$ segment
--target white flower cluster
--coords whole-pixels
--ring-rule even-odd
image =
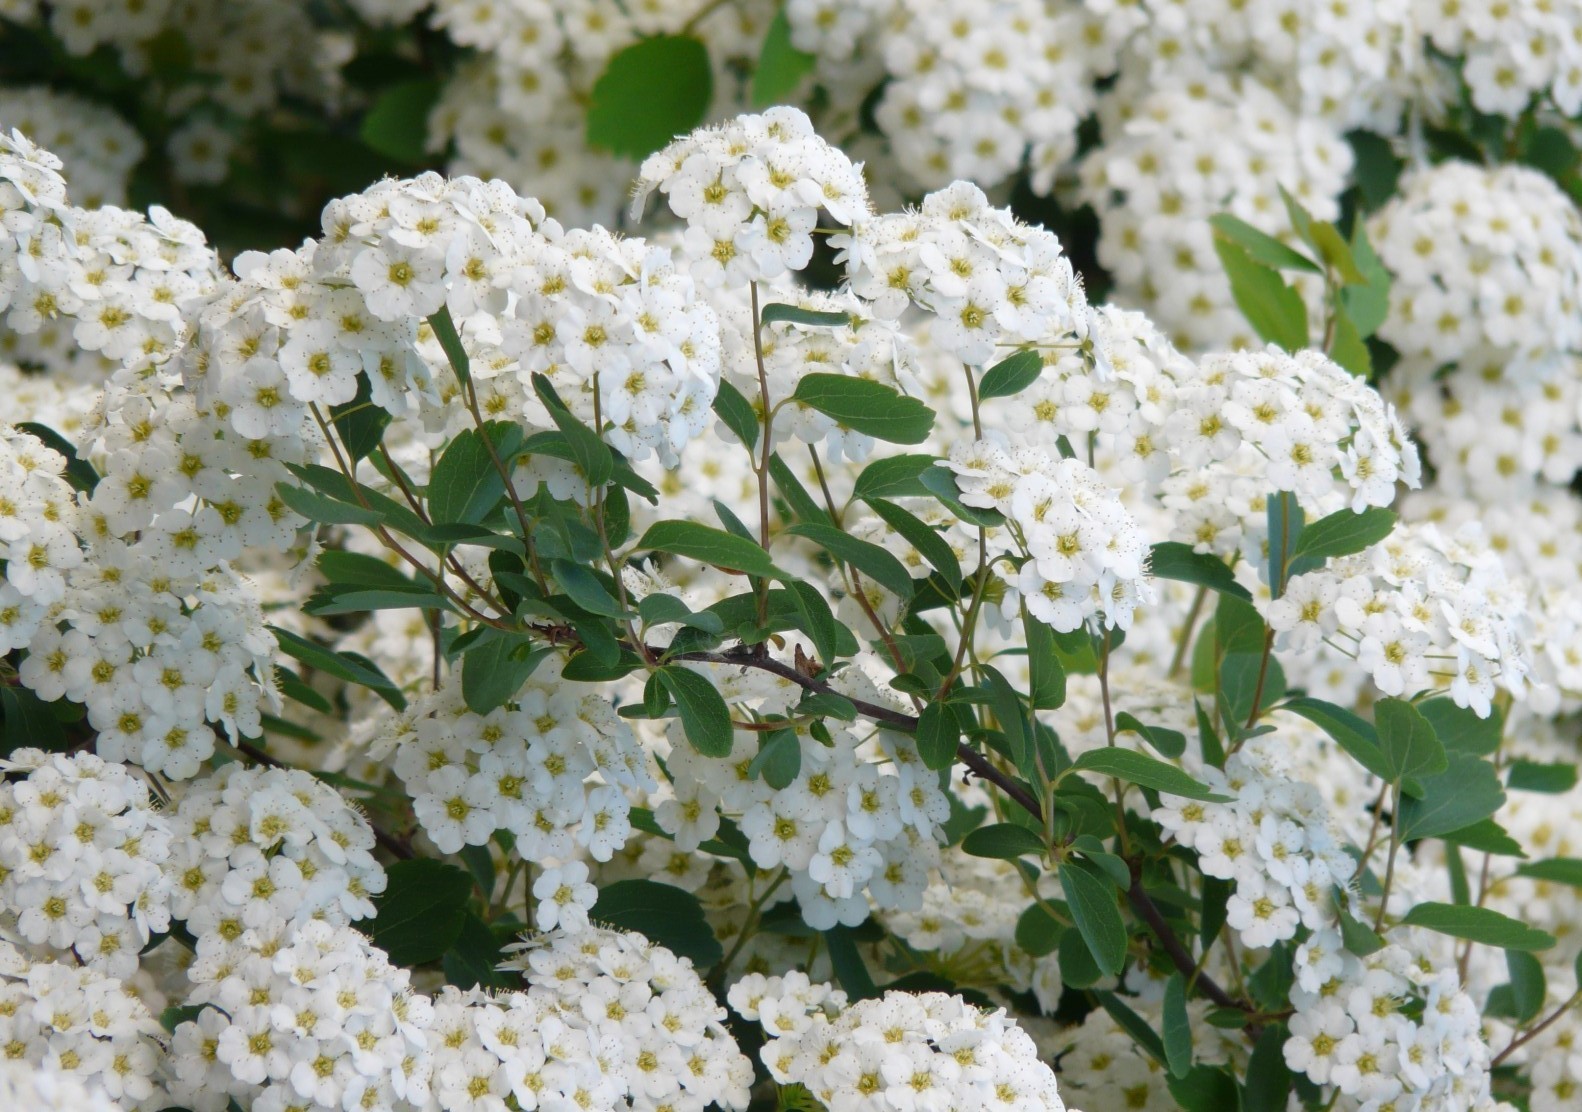
[[[852,291],[871,302],[878,315],[897,319],[913,302],[935,316],[929,335],[935,344],[967,364],[993,362],[997,349],[1031,345],[1078,344],[1088,336],[1091,313],[1080,282],[1054,233],[1019,221],[1005,208],[994,208],[977,185],[959,182],[925,197],[919,210],[877,216],[856,222],[851,234],[834,241],[842,249]]]
[[[528,985],[527,993],[508,993],[509,1009],[490,1007],[520,1038],[510,1041],[480,1013],[476,1022],[486,1046],[502,1059],[502,1070],[523,1107],[566,1108],[573,1106],[637,1110],[641,1112],[701,1112],[711,1105],[726,1109],[746,1109],[753,1071],[723,1023],[728,1016],[687,960],[635,933],[601,928],[584,930],[535,935],[515,947],[504,967],[521,971]],[[436,1009],[436,1021],[443,1013],[444,997]]]
[[[1548,98],[1566,117],[1582,113],[1582,13],[1573,5],[1548,3],[1543,0],[1466,0],[1447,6],[1438,0],[1412,0],[1412,16],[1435,49],[1450,57],[1465,57],[1461,72],[1479,112],[1511,117],[1519,116],[1537,98]]]
[[[632,214],[639,216],[650,193],[659,190],[673,213],[687,223],[681,250],[691,259],[694,276],[709,289],[777,278],[807,266],[820,210],[842,227],[851,226],[871,214],[861,168],[817,135],[809,118],[796,108],[773,108],[760,115],[744,115],[716,128],[696,130],[645,159],[635,186]]]
[[[1227,905],[1227,921],[1247,947],[1261,949],[1294,937],[1300,925],[1314,933],[1314,939],[1298,957],[1299,965],[1324,953],[1337,954],[1341,948],[1332,888],[1349,885],[1357,865],[1332,833],[1322,798],[1315,786],[1272,773],[1257,751],[1229,756],[1224,769],[1204,768],[1197,775],[1216,792],[1233,798],[1230,804],[1167,798],[1151,817],[1181,845],[1196,850],[1203,874],[1234,882],[1235,890]]]
[[[958,997],[936,992],[913,994],[895,991],[848,1005],[845,994],[795,973],[781,977],[748,976],[731,987],[727,1000],[740,1015],[761,1025],[768,1040],[759,1055],[778,1084],[802,1084],[831,1112],[888,1112],[893,1109],[932,1108],[1064,1112],[1053,1072],[1041,1059],[1032,1039],[1001,1009],[989,1014]]]
[[[690,852],[719,832],[722,813],[737,819],[753,861],[762,870],[787,869],[805,921],[817,929],[860,924],[869,914],[870,901],[882,908],[917,908],[931,868],[939,859],[940,829],[950,815],[949,801],[909,740],[887,732],[880,733],[877,746],[863,746],[853,730],[829,721],[830,744],[821,744],[801,725],[794,727],[801,760],[797,776],[780,791],[747,772],[768,734],[737,729],[731,753],[721,758],[704,757],[677,735],[667,763],[672,794],[655,808],[655,819],[681,850]],[[759,714],[788,714],[800,690],[795,688],[755,701]]]
[[[1504,367],[1511,378],[1551,378],[1553,362],[1582,349],[1582,214],[1550,178],[1536,170],[1514,165],[1486,168],[1452,160],[1405,175],[1398,194],[1369,221],[1369,233],[1380,258],[1392,275],[1391,311],[1379,333],[1400,351],[1414,382],[1421,382],[1442,364],[1455,363],[1480,372],[1485,361]]]
[[[1007,524],[994,538],[998,549],[1024,558],[1005,605],[1013,611],[1018,594],[1034,617],[1062,632],[1079,629],[1091,618],[1100,618],[1106,628],[1129,628],[1136,607],[1155,598],[1145,567],[1148,550],[1146,537],[1110,487],[1090,467],[1077,460],[1060,458],[1030,447],[1011,452],[991,440],[980,440],[953,448],[946,466],[954,473],[964,505],[996,510],[1005,516]]]
[[[0,558],[5,560],[4,582],[0,584],[0,648],[7,652],[27,645],[37,634],[47,613],[67,594],[67,574],[83,564],[83,553],[74,527],[79,512],[74,491],[64,477],[66,458],[29,433],[9,429],[0,444]]]
[[[1420,456],[1396,412],[1374,389],[1312,349],[1288,355],[1273,347],[1266,350],[1207,356],[1199,367],[1196,383],[1177,389],[1162,438],[1180,469],[1161,484],[1161,503],[1168,513],[1172,539],[1224,557],[1249,552],[1260,579],[1268,574],[1261,556],[1267,537],[1266,497],[1277,490],[1293,492],[1309,521],[1349,508],[1355,512],[1393,502],[1399,484],[1414,489],[1423,481]]]
[[[1290,1035],[1283,1048],[1286,1065],[1319,1085],[1331,1085],[1363,1106],[1383,1107],[1390,1100],[1420,1101],[1420,1107],[1483,1107],[1490,1101],[1489,1050],[1480,1036],[1477,1005],[1461,986],[1454,967],[1435,969],[1403,945],[1389,944],[1363,960],[1341,949],[1338,932],[1310,939],[1298,951],[1298,981],[1290,996],[1296,1012],[1288,1020]]]
[[[106,1104],[123,1112],[154,1112],[167,1104],[155,1083],[162,1028],[137,996],[118,980],[86,967],[50,961],[34,963],[0,943],[0,1047],[4,1047],[5,1074],[0,1076],[0,1097],[10,1088],[18,1088],[29,1098],[35,1085],[39,1096],[56,1100],[62,1112],[86,1112]],[[19,1083],[12,1072],[19,1064],[38,1073],[35,1083]],[[25,1099],[5,1107],[30,1110],[51,1107]],[[81,1092],[90,1096],[82,1105],[68,1102]]]
[[[1469,1107],[1488,1097],[1487,1050],[1479,1035],[1476,1009],[1453,968],[1437,970],[1412,948],[1394,941],[1363,960],[1345,949],[1333,889],[1350,889],[1358,866],[1331,830],[1328,812],[1317,788],[1282,771],[1286,763],[1275,734],[1255,740],[1226,760],[1224,771],[1204,767],[1197,775],[1232,803],[1207,803],[1166,796],[1152,817],[1182,845],[1195,850],[1202,873],[1234,882],[1225,920],[1248,948],[1262,949],[1303,934],[1294,956],[1293,1014],[1284,1053],[1288,1067],[1363,1103],[1405,1097],[1414,1102],[1450,1099],[1453,1107]],[[1361,904],[1352,890],[1353,913]]]
[[[231,1098],[252,1109],[392,1109],[400,1098],[420,1107],[426,1103],[429,999],[410,992],[408,971],[390,965],[384,953],[351,928],[316,920],[293,927],[275,917],[232,936],[214,935],[204,940],[188,974],[193,986],[189,1003],[204,1010],[175,1028],[171,1052],[172,1096],[199,1112],[220,1112]]]
[[[1295,115],[1275,93],[1252,78],[1175,69],[1159,86],[1125,75],[1100,103],[1105,141],[1080,163],[1081,195],[1100,216],[1099,261],[1114,276],[1116,300],[1144,308],[1177,345],[1189,349],[1249,346],[1257,342],[1232,299],[1228,281],[1214,249],[1209,217],[1225,211],[1277,237],[1293,235],[1278,190],[1283,186],[1319,220],[1334,220],[1352,162],[1352,154],[1336,128],[1316,119]],[[1317,303],[1317,285],[1298,283]]]
[[[52,756],[31,748],[14,751],[3,767],[28,773],[24,780],[0,783],[0,919],[4,936],[36,958],[58,959],[69,952],[84,966],[115,978],[127,978],[138,970],[140,950],[169,927],[171,890],[166,863],[172,852],[173,829],[167,817],[156,810],[145,782],[89,753]]]
[[[1085,20],[1078,5],[1027,0],[999,0],[974,7],[970,17],[951,5],[884,0],[842,3],[833,0],[795,0],[785,6],[793,44],[819,58],[818,74],[835,93],[837,119],[857,115],[862,98],[878,83],[882,90],[872,111],[895,160],[912,180],[929,189],[963,178],[991,188],[1014,174],[1027,161],[1034,169],[1039,192],[1048,192],[1052,173],[1075,153],[1077,126],[1093,107],[1092,55],[1082,44]]]
[[[248,929],[273,930],[281,923],[299,925],[313,918],[338,926],[375,914],[371,898],[385,890],[385,872],[371,854],[376,839],[366,819],[334,789],[303,770],[255,768],[229,763],[188,786],[167,821],[174,839],[165,868],[172,914],[197,938],[201,955],[210,947],[232,942]]]
[[[1433,523],[1399,526],[1383,542],[1360,554],[1331,561],[1327,567],[1293,577],[1282,597],[1267,604],[1267,619],[1284,649],[1311,650],[1324,641],[1353,657],[1383,695],[1398,696],[1429,688],[1448,689],[1456,704],[1488,716],[1497,681],[1514,695],[1522,692],[1530,666],[1528,659],[1529,622],[1524,591],[1506,577],[1502,563],[1477,523],[1469,522],[1447,537]]]
[[[3,89],[0,96],[4,101],[5,125],[13,127],[61,160],[78,203],[86,209],[125,204],[127,182],[133,168],[144,156],[145,144],[137,131],[103,104],[41,86]]]
[[[91,210],[73,207],[68,200],[60,160],[0,121],[0,292],[0,308],[6,328],[25,339],[11,354],[19,361],[63,367],[86,363],[99,371],[118,365],[145,367],[165,359],[184,339],[183,305],[213,283],[217,262],[197,228],[155,205],[149,216],[108,207]]]
[[[618,208],[633,167],[630,162],[588,145],[586,107],[597,79],[615,54],[647,37],[671,33],[696,38],[707,48],[715,104],[723,108],[739,99],[737,74],[755,62],[774,8],[760,0],[704,8],[688,0],[648,0],[635,7],[604,0],[518,0],[508,4],[442,0],[434,5],[433,24],[471,54],[445,87],[429,121],[429,149],[437,155],[453,149],[449,172],[531,183],[551,216],[569,222],[607,221]],[[412,0],[356,0],[366,17],[405,22],[424,4]]]
[[[60,1069],[53,1069],[42,1063],[35,1065],[7,1059],[0,1063],[0,1106],[11,1108],[24,1108],[37,1112],[125,1112],[113,1103],[101,1088],[88,1088],[72,1074]]]
[[[1172,84],[1175,72],[1199,73],[1205,66],[1224,73],[1248,73],[1278,92],[1294,111],[1341,126],[1394,130],[1416,58],[1408,51],[1408,36],[1415,26],[1434,27],[1442,17],[1438,5],[1425,0],[1419,25],[1412,0],[1374,0],[1370,3],[1337,5],[1318,0],[1300,0],[1242,9],[1234,0],[1143,0],[1139,3],[1082,0],[1101,30],[1094,54],[1103,56],[1102,72],[1145,75],[1152,86]]]
[[[884,912],[880,917],[887,929],[915,950],[936,955],[939,969],[956,985],[990,990],[1002,985],[1015,992],[1033,992],[1045,1014],[1055,1013],[1064,987],[1057,952],[1033,958],[1016,942],[1016,929],[1028,899],[1026,881],[1015,863],[957,853],[944,853],[917,908]],[[1042,882],[1058,900],[1056,876],[1049,873]]]
[[[644,750],[604,695],[560,681],[560,661],[547,658],[507,705],[481,716],[465,707],[458,681],[444,686],[390,721],[369,752],[376,761],[395,751],[392,767],[411,795],[418,823],[442,852],[455,853],[465,845],[486,845],[497,830],[511,831],[525,860],[570,859],[580,844],[595,860],[607,861],[630,835],[628,789],[654,789]],[[602,784],[590,779],[597,772]]]

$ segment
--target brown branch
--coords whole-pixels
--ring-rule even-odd
[[[1195,959],[1142,886],[1141,877],[1134,869],[1133,880],[1127,894],[1129,903],[1140,918],[1147,924],[1159,941],[1162,949],[1188,981],[1189,986],[1194,984],[1203,995],[1219,1006],[1257,1014],[1257,1009],[1248,1002],[1235,998],[1205,973],[1200,972]],[[1257,1034],[1256,1025],[1249,1024],[1247,1029],[1252,1036]]]

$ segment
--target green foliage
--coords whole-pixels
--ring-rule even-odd
[[[641,159],[702,122],[712,96],[713,74],[705,45],[691,35],[660,35],[641,40],[613,54],[593,88],[587,114],[587,137],[590,145],[628,158]],[[664,80],[655,80],[655,74],[664,74]]]
[[[644,879],[629,879],[615,882],[604,887],[589,914],[593,921],[642,934],[680,956],[688,958],[701,970],[706,970],[722,960],[723,949],[705,918],[702,907],[695,895],[675,886]]]
[[[466,906],[474,885],[467,872],[443,861],[420,858],[397,862],[387,869],[388,884],[385,892],[374,901],[378,913],[367,928],[374,942],[387,953],[393,964],[409,967],[439,960],[460,937],[466,918]]]
[[[1110,975],[1119,975],[1125,963],[1128,934],[1119,909],[1114,882],[1105,871],[1086,859],[1073,857],[1063,862],[1059,869],[1059,880],[1078,932],[1099,969]]]
[[[722,696],[707,677],[680,666],[670,665],[660,669],[657,674],[675,702],[687,741],[703,756],[724,757],[732,750],[733,732],[729,711]]]
[[[426,160],[427,118],[438,101],[441,90],[440,82],[430,79],[416,79],[388,87],[371,106],[362,120],[359,136],[366,145],[380,154],[409,165],[422,165]]]
[[[1228,797],[1221,796],[1180,769],[1139,752],[1119,747],[1112,746],[1090,750],[1079,756],[1071,766],[1073,771],[1088,771],[1112,777],[1170,794],[1203,801],[1228,802]]]
[[[919,444],[928,437],[935,419],[935,412],[921,401],[907,396],[881,383],[846,375],[817,372],[804,375],[799,379],[791,400],[824,414],[846,428],[877,439],[899,444]]]
[[[1017,394],[1035,382],[1042,372],[1044,364],[1042,355],[1036,350],[1023,350],[1015,353],[985,371],[978,386],[980,400]]]
[[[1308,325],[1306,308],[1299,294],[1282,280],[1276,270],[1257,261],[1238,243],[1219,231],[1214,238],[1214,246],[1229,279],[1233,297],[1242,313],[1259,337],[1291,352],[1308,347]]]
[[[789,23],[783,6],[776,13],[765,36],[753,74],[752,87],[752,103],[758,107],[764,107],[784,101],[813,70],[817,60],[814,56],[796,48],[792,43]]]
[[[1534,951],[1547,949],[1555,945],[1556,939],[1544,931],[1534,928],[1488,908],[1429,902],[1415,905],[1400,922],[1404,925],[1417,926],[1440,933],[1482,944],[1511,950]]]

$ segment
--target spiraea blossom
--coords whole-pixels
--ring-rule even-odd
[[[1001,1011],[990,1013],[944,993],[894,993],[849,1004],[844,993],[794,976],[744,979],[731,989],[730,1005],[745,1018],[760,1023],[768,1040],[760,1057],[778,1082],[801,1084],[831,1110],[885,1109],[920,1102],[945,1107],[1064,1110],[1051,1069],[1041,1061],[1032,1039]]]

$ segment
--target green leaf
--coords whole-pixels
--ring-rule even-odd
[[[1243,248],[1221,236],[1216,236],[1214,246],[1229,279],[1234,300],[1245,318],[1260,337],[1289,351],[1297,351],[1308,347],[1308,326],[1306,308],[1299,294],[1282,280],[1276,271],[1254,260]]]
[[[1284,1062],[1283,1046],[1288,1034],[1281,1025],[1276,1024],[1265,1028],[1255,1044],[1248,1063],[1242,1093],[1242,1107],[1245,1112],[1286,1112],[1293,1079],[1292,1073]]]
[[[713,93],[713,76],[707,49],[697,38],[683,35],[661,35],[640,40],[614,54],[593,86],[587,114],[587,137],[589,145],[629,159],[642,159],[703,122]]]
[[[1416,904],[1400,922],[1404,925],[1416,926],[1476,943],[1507,949],[1526,951],[1545,950],[1555,945],[1556,940],[1552,935],[1488,908],[1431,902]]]
[[[466,905],[474,887],[469,873],[453,865],[433,859],[418,858],[396,862],[387,869],[387,889],[374,900],[377,912],[368,929],[374,943],[386,951],[393,965],[408,967],[438,960],[458,938],[463,926]]]
[[[1085,940],[1079,931],[1067,930],[1061,935],[1057,946],[1058,962],[1063,982],[1067,988],[1086,989],[1097,983],[1105,974],[1098,966]]]
[[[1134,732],[1138,734],[1162,755],[1171,759],[1179,758],[1185,752],[1186,742],[1185,735],[1179,731],[1160,727],[1153,727],[1145,725],[1132,715],[1126,712],[1121,712],[1116,715],[1115,723],[1117,732]]]
[[[1043,371],[1044,362],[1042,354],[1035,350],[1020,350],[987,370],[978,385],[978,395],[982,399],[1015,395],[1034,383]]]
[[[1024,606],[1022,616],[1029,663],[1029,700],[1033,710],[1055,710],[1063,706],[1066,698],[1066,675],[1056,650],[1055,636],[1052,627],[1031,617]]]
[[[1353,255],[1359,269],[1366,278],[1366,284],[1345,286],[1340,292],[1340,302],[1347,318],[1354,323],[1359,335],[1365,338],[1373,335],[1388,316],[1391,278],[1367,238],[1364,219],[1354,220],[1351,246]]]
[[[1282,491],[1271,494],[1266,500],[1266,513],[1268,540],[1267,574],[1272,597],[1279,599],[1283,594],[1290,571],[1294,547],[1303,531],[1305,521],[1303,512],[1294,492]]]
[[[1516,874],[1528,878],[1582,888],[1582,858],[1553,858],[1517,865]]]
[[[650,526],[636,545],[637,549],[660,551],[755,576],[770,578],[785,578],[784,574],[775,566],[763,548],[751,541],[712,527],[689,521],[665,520]]]
[[[842,924],[822,932],[836,981],[852,1001],[874,998],[880,994],[857,947],[853,929]]]
[[[932,567],[942,575],[953,590],[959,588],[962,578],[961,567],[953,551],[940,533],[901,507],[880,498],[870,498],[867,503],[881,519],[915,548]]]
[[[1240,1091],[1232,1074],[1225,1068],[1199,1064],[1183,1078],[1167,1077],[1167,1088],[1183,1112],[1240,1112]]]
[[[1530,953],[1518,950],[1506,950],[1506,958],[1515,1017],[1519,1024],[1524,1024],[1536,1017],[1544,1005],[1546,994],[1546,977],[1542,963]]]
[[[1036,958],[1055,952],[1066,929],[1064,925],[1052,917],[1044,905],[1036,902],[1029,905],[1019,917],[1015,930],[1015,941],[1023,951]]]
[[[813,373],[801,377],[791,399],[830,417],[843,426],[862,434],[892,443],[915,444],[924,442],[931,432],[936,414],[927,405],[880,383],[841,374]]]
[[[1275,269],[1294,270],[1321,275],[1322,269],[1318,264],[1281,241],[1232,215],[1223,213],[1209,217],[1209,222],[1217,234],[1231,240],[1256,262]]]
[[[1566,763],[1542,763],[1519,759],[1509,764],[1507,786],[1512,790],[1521,790],[1553,794],[1567,792],[1578,783],[1577,765]]]
[[[1385,944],[1384,940],[1374,931],[1355,917],[1351,912],[1344,894],[1337,889],[1335,895],[1335,904],[1341,931],[1344,948],[1358,957],[1366,957],[1382,949]]]
[[[1079,858],[1068,858],[1059,869],[1060,883],[1077,928],[1099,968],[1110,975],[1119,975],[1125,963],[1128,937],[1117,902],[1113,883],[1098,866]]]
[[[1485,819],[1469,826],[1441,835],[1443,841],[1490,854],[1522,858],[1526,856],[1521,846],[1493,819]]]
[[[1491,755],[1498,749],[1503,731],[1503,714],[1496,705],[1487,718],[1480,718],[1472,709],[1457,706],[1449,696],[1441,696],[1418,703],[1418,709],[1431,725],[1436,735],[1447,750],[1464,752],[1482,756]]]
[[[726,757],[732,749],[734,732],[726,703],[711,681],[706,676],[682,667],[673,665],[662,667],[657,673],[675,701],[686,737],[695,750],[704,756],[718,758]]]
[[[564,559],[555,559],[550,562],[550,568],[555,580],[576,605],[593,614],[622,619],[630,616],[590,568]]]
[[[1169,1074],[1178,1078],[1185,1076],[1191,1067],[1193,1052],[1191,1026],[1186,1007],[1185,983],[1182,974],[1177,970],[1166,982],[1163,1001],[1162,1022],[1162,1040]]]
[[[813,71],[817,58],[793,46],[785,7],[780,7],[772,20],[761,48],[757,64],[753,71],[752,102],[754,107],[762,108],[787,100],[797,89],[804,77]]]
[[[1372,357],[1362,335],[1350,316],[1343,306],[1335,310],[1335,320],[1332,338],[1327,353],[1333,361],[1355,376],[1366,381],[1371,380],[1373,376]]]
[[[1044,842],[1037,834],[1023,826],[1007,822],[983,826],[969,833],[962,842],[962,850],[971,856],[1008,860],[1015,859],[1025,855],[1042,856],[1045,850]]]
[[[357,525],[370,526],[380,524],[386,516],[378,510],[332,498],[319,492],[306,489],[281,481],[275,487],[276,493],[288,508],[311,521],[322,524]]]
[[[461,927],[455,940],[443,956],[442,964],[448,983],[464,990],[476,987],[484,989],[508,989],[519,986],[518,975],[496,969],[505,956],[500,942],[482,919],[469,911],[463,914]]]
[[[1146,1054],[1161,1066],[1166,1065],[1165,1049],[1159,1035],[1155,1033],[1149,1024],[1112,992],[1097,992],[1095,996],[1103,1008]]]
[[[1087,771],[1112,777],[1169,794],[1209,802],[1226,802],[1229,798],[1215,793],[1208,787],[1181,770],[1160,760],[1132,750],[1111,746],[1091,750],[1080,755],[1071,766],[1074,771]]]
[[[1395,512],[1379,507],[1370,507],[1359,513],[1344,509],[1306,525],[1296,543],[1292,558],[1303,557],[1326,558],[1356,554],[1383,540],[1392,531],[1397,519]]]
[[[1421,797],[1401,799],[1400,831],[1403,839],[1412,840],[1446,834],[1460,830],[1494,814],[1506,800],[1493,765],[1466,752],[1448,755],[1446,771],[1421,778]]]
[[[654,593],[643,598],[638,605],[639,616],[648,625],[677,623],[712,634],[722,633],[723,623],[717,614],[705,611],[700,613],[692,612],[681,599],[667,593]]]
[[[733,385],[722,379],[713,404],[713,410],[749,451],[756,447],[760,430],[758,414],[746,397]]]
[[[460,383],[465,387],[470,386],[470,360],[449,311],[448,306],[441,306],[439,310],[427,319],[449,362]]]
[[[789,534],[806,538],[822,548],[839,561],[850,565],[894,594],[904,603],[911,600],[916,584],[900,561],[888,550],[872,543],[861,540],[831,525],[812,522],[800,522],[785,530]]]
[[[644,879],[629,879],[615,882],[600,889],[598,898],[589,913],[590,920],[641,934],[680,957],[688,958],[698,970],[708,970],[723,958],[723,949],[708,923],[696,895],[675,886]]]
[[[534,374],[531,379],[535,393],[566,440],[573,461],[591,486],[600,487],[610,482],[615,472],[615,455],[599,436],[597,430],[592,430],[571,414],[554,390],[548,379],[541,374]]]
[[[787,585],[788,592],[795,603],[801,619],[801,626],[812,642],[820,664],[827,669],[841,653],[841,632],[848,632],[838,621],[823,594],[813,584],[800,580],[792,580]]]
[[[1003,516],[991,509],[967,506],[960,501],[960,493],[953,473],[944,467],[937,466],[922,471],[918,476],[918,480],[934,497],[960,520],[968,524],[991,527],[1001,524],[1004,520]]]
[[[1251,602],[1251,594],[1235,578],[1230,568],[1220,559],[1210,554],[1195,552],[1190,545],[1179,542],[1160,542],[1152,545],[1148,568],[1155,577],[1186,582]]]
[[[1388,774],[1385,779],[1395,782],[1410,777],[1432,776],[1445,771],[1448,766],[1446,752],[1428,721],[1410,702],[1395,698],[1384,698],[1375,705],[1375,723]]]
[[[328,649],[281,627],[269,626],[281,651],[309,666],[341,679],[373,690],[397,710],[404,709],[406,702],[399,689],[376,666],[362,658]]]
[[[865,501],[873,498],[928,497],[932,493],[919,477],[930,470],[937,470],[938,457],[919,454],[904,454],[878,459],[868,464],[857,478],[853,489],[852,498]]]
[[[358,133],[364,144],[379,154],[407,164],[418,165],[428,161],[426,144],[429,114],[438,101],[442,87],[436,79],[420,79],[400,83],[383,90],[364,116]]]
[[[854,323],[850,313],[812,310],[785,303],[769,303],[761,308],[759,319],[761,328],[777,323],[786,323],[812,327],[846,327]]]
[[[486,715],[513,699],[541,661],[553,651],[546,647],[534,648],[534,642],[525,635],[490,629],[487,634],[467,649],[462,659],[462,691],[467,707],[478,715]]]
[[[60,752],[66,750],[66,737],[61,722],[52,711],[50,706],[29,689],[20,686],[0,685],[0,710],[3,714],[3,749],[6,756],[22,748],[36,748],[51,752]]]
[[[1379,746],[1377,729],[1373,725],[1345,708],[1312,697],[1297,697],[1286,701],[1278,709],[1296,714],[1318,726],[1368,771],[1384,780],[1391,779],[1390,766]]]
[[[1352,284],[1365,285],[1368,280],[1358,267],[1349,244],[1340,234],[1334,224],[1323,221],[1314,221],[1310,227],[1310,234],[1322,259],[1336,274],[1342,284]]]
[[[760,733],[760,749],[748,765],[748,778],[752,779],[761,776],[766,784],[777,791],[787,788],[797,777],[801,768],[801,749],[796,732],[791,728]]]
[[[330,407],[332,422],[351,461],[355,463],[367,457],[379,446],[384,432],[393,417],[390,413],[372,402],[367,377],[359,374],[357,394],[352,401]]]
[[[80,457],[74,445],[63,436],[48,426],[38,422],[24,421],[16,424],[15,428],[31,435],[65,458],[66,462],[63,476],[74,489],[90,494],[94,492],[100,477],[92,465]]]
[[[505,495],[505,480],[495,462],[496,455],[502,462],[514,457],[522,444],[521,426],[505,422],[487,422],[482,429],[465,428],[454,436],[434,466],[427,489],[429,515],[435,523],[481,524],[494,510]]]
[[[931,770],[949,769],[955,762],[960,735],[959,727],[953,711],[943,702],[929,701],[919,714],[915,737],[917,748],[925,766]]]
[[[1347,138],[1354,152],[1353,176],[1362,198],[1364,212],[1370,213],[1381,207],[1397,193],[1398,180],[1404,165],[1394,152],[1391,142],[1384,137],[1371,132],[1358,130],[1348,133]],[[1355,221],[1355,228],[1361,228],[1366,221],[1359,219]]]

